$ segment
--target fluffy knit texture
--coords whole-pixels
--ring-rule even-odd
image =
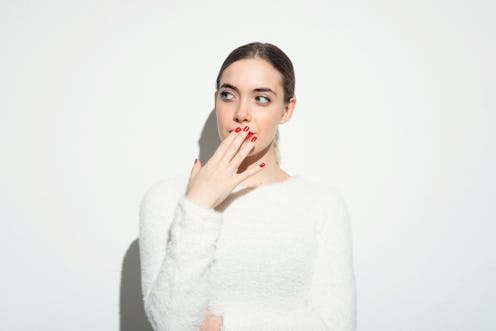
[[[147,316],[156,331],[200,330],[207,307],[216,315],[223,316],[222,331],[272,330],[318,331],[322,330],[345,331],[356,330],[356,292],[352,258],[350,221],[346,203],[337,191],[294,176],[283,182],[263,185],[256,188],[237,188],[216,210],[204,208],[185,198],[186,178],[180,178],[160,181],[148,189],[141,202],[139,234],[143,299]]]

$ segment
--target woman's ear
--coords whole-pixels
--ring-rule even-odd
[[[292,97],[285,106],[284,109],[283,113],[280,119],[279,124],[283,124],[287,122],[292,116],[296,103],[296,98],[294,97]]]
[[[214,109],[216,109],[217,97],[218,93],[217,89],[214,94]]]

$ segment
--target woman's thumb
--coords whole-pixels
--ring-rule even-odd
[[[201,162],[197,157],[194,162],[194,164],[191,171],[191,177],[193,177],[198,173],[201,168]]]

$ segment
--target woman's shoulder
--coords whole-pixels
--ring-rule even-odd
[[[326,181],[320,181],[306,177],[298,176],[293,176],[291,180],[292,181],[287,183],[290,184],[285,192],[286,196],[290,191],[294,195],[295,201],[298,201],[312,205],[315,208],[331,211],[344,207],[347,208],[347,204],[340,188]]]
[[[307,199],[317,214],[324,216],[320,219],[318,228],[322,229],[327,220],[329,224],[333,224],[335,230],[337,228],[344,230],[348,229],[350,226],[350,217],[348,205],[340,189],[335,185],[322,181],[318,181],[304,178],[300,178],[300,185],[307,197]]]

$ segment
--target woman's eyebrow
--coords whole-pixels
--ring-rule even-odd
[[[221,88],[228,88],[233,90],[239,93],[239,92],[238,88],[228,83],[223,83],[221,86]]]
[[[273,93],[276,97],[277,95],[272,89],[264,87],[260,88],[257,88],[253,90],[256,92],[268,92]]]
[[[273,93],[276,97],[277,95],[277,93],[271,89],[267,87],[259,87],[261,88],[256,88],[252,91],[257,92],[268,92]],[[223,83],[221,86],[221,88],[228,88],[233,90],[239,93],[239,89],[236,87],[228,83]]]

